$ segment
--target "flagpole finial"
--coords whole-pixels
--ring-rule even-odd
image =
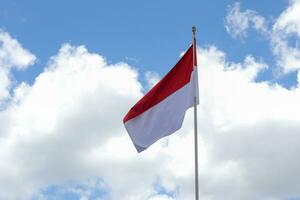
[[[194,25],[192,28],[193,35],[197,34],[196,33],[196,27]]]

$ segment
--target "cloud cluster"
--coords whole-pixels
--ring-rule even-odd
[[[187,112],[183,128],[176,133],[156,143],[141,154],[137,154],[122,124],[122,118],[127,111],[142,95],[143,88],[139,80],[137,71],[126,63],[109,64],[102,55],[89,52],[86,47],[63,44],[56,56],[51,57],[43,72],[36,77],[35,82],[31,85],[24,82],[9,90],[5,86],[6,95],[10,96],[9,103],[0,113],[0,199],[31,199],[64,198],[63,194],[71,193],[82,199],[163,200],[185,200],[194,198],[193,126],[192,109]],[[300,197],[299,171],[300,161],[298,154],[300,150],[300,109],[298,105],[300,101],[300,89],[297,85],[291,91],[279,85],[266,82],[254,82],[258,73],[267,68],[267,64],[249,55],[240,63],[232,63],[226,59],[226,54],[213,46],[198,50],[199,80],[200,93],[199,118],[199,168],[200,198],[204,200],[253,200],[275,200]],[[1,33],[13,43],[17,53],[11,52],[11,60],[0,62],[13,63],[4,65],[0,69],[5,70],[6,80],[11,83],[10,70],[25,68],[34,62],[35,56],[25,49],[5,31]],[[150,84],[157,80],[156,73],[148,73],[147,77]],[[0,52],[10,52],[9,48],[2,46]],[[287,13],[292,6],[297,5],[295,0],[285,12]],[[23,58],[13,59],[21,53]],[[1,85],[6,82],[0,79]]]
[[[101,166],[106,167],[110,164],[94,163],[99,161],[93,156],[98,154],[96,148],[103,146],[110,140],[123,134],[122,118],[127,108],[131,102],[141,96],[140,90],[141,86],[137,80],[137,73],[124,62],[109,66],[101,55],[89,53],[84,46],[74,47],[67,44],[62,46],[58,54],[50,59],[49,65],[45,69],[36,79],[33,85],[22,83],[14,89],[10,106],[0,114],[9,116],[10,122],[6,122],[8,118],[3,118],[2,123],[0,159],[5,160],[5,164],[1,165],[0,198],[22,198],[29,197],[35,189],[53,183],[59,184],[68,180],[97,175],[96,170]]]
[[[227,31],[232,37],[237,38],[243,38],[247,37],[248,30],[252,27],[258,32],[265,36],[269,42],[274,56],[277,64],[280,68],[280,72],[287,73],[300,69],[300,48],[298,44],[300,39],[300,0],[291,0],[288,8],[276,19],[272,22],[272,26],[268,28],[268,20],[261,16],[256,12],[252,10],[241,11],[240,7],[240,3],[236,3],[232,6],[229,6],[228,13],[226,17],[225,23],[225,27]]]
[[[225,19],[225,25],[226,31],[236,38],[245,38],[247,35],[247,30],[251,27],[260,32],[265,33],[267,32],[266,22],[264,18],[256,13],[256,12],[252,10],[248,10],[241,12],[240,3],[236,3],[233,5],[228,7],[228,14]]]
[[[255,68],[256,64],[248,65],[242,64],[240,68],[234,68],[226,62],[223,53],[213,48],[203,51],[200,66],[200,95],[202,99],[200,107],[200,132],[206,148],[207,158],[201,170],[200,182],[203,199],[286,199],[299,196],[300,186],[296,168],[300,163],[297,153],[299,149],[299,124],[300,118],[298,114],[300,110],[296,103],[300,100],[300,89],[288,90],[278,85],[271,85],[267,82],[255,83],[249,74],[249,68]]]
[[[0,84],[0,100],[2,100],[9,97],[9,91],[8,91],[11,84],[10,75],[10,70],[14,68],[18,70],[23,70],[27,68],[29,66],[33,64],[36,59],[36,57],[31,53],[27,50],[23,48],[21,44],[16,40],[11,37],[10,34],[0,29]]]
[[[177,185],[171,180],[172,174],[168,172],[168,154],[160,152],[160,144],[154,151],[138,156],[122,124],[122,119],[128,109],[142,94],[142,88],[138,80],[138,73],[126,63],[108,64],[103,56],[89,52],[84,46],[75,47],[65,43],[57,54],[51,58],[43,72],[35,78],[35,82],[31,86],[23,82],[16,86],[11,92],[11,100],[7,107],[1,112],[0,159],[4,161],[0,168],[0,199],[30,199],[34,197],[41,199],[49,197],[49,188],[58,187],[57,192],[51,196],[61,195],[67,190],[83,198],[92,198],[89,186],[77,190],[65,185],[73,181],[80,182],[93,177],[98,177],[103,180],[103,184],[107,186],[104,192],[109,194],[109,199],[161,199],[172,198],[165,194],[160,194],[161,188],[170,193],[175,193]],[[157,168],[157,163],[161,164],[162,168]]]
[[[289,8],[284,11],[279,17],[274,24],[272,29],[271,42],[273,51],[278,60],[278,65],[283,68],[284,72],[289,72],[294,71],[300,69],[300,46],[297,44],[300,40],[300,0],[294,0],[290,2]]]

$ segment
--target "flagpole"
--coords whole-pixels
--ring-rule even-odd
[[[197,95],[198,91],[195,92],[194,101],[194,143],[195,167],[195,199],[198,200],[199,200],[199,195],[198,178],[198,145],[197,128]],[[196,31],[196,27],[194,26],[192,27],[193,37],[193,64],[194,72],[197,73],[197,71],[195,63],[195,51],[196,47],[195,46],[195,42],[196,38],[195,37]],[[196,77],[199,75],[195,74],[195,78]],[[198,81],[197,77],[196,80],[197,81]],[[198,88],[195,89],[198,90]]]

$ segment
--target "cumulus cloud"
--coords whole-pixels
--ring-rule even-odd
[[[300,38],[300,0],[295,0],[290,3],[288,8],[279,16],[275,23],[273,27],[271,38],[272,49],[274,53],[278,60],[278,65],[281,66],[284,72],[289,72],[294,71],[300,69],[300,49],[298,45]],[[296,42],[291,42],[293,40]]]
[[[274,74],[277,75],[288,73],[300,69],[300,50],[298,45],[300,37],[300,0],[292,0],[286,10],[282,12],[280,16],[273,21],[272,22],[272,26],[268,28],[268,20],[261,16],[256,12],[252,10],[241,11],[240,3],[236,3],[229,7],[227,15],[225,19],[225,27],[227,31],[232,37],[237,38],[246,38],[248,32],[251,27],[260,33],[262,33],[269,42],[278,67],[280,67],[279,74]]]
[[[6,164],[1,166],[2,170],[0,174],[1,179],[0,186],[2,198],[10,198],[13,194],[17,198],[30,196],[32,189],[50,183],[59,183],[66,180],[79,178],[83,176],[95,175],[96,165],[89,164],[95,162],[94,157],[90,157],[93,149],[106,143],[111,136],[116,137],[122,133],[122,116],[130,102],[140,96],[140,84],[136,81],[137,73],[124,63],[119,63],[109,67],[104,58],[99,55],[90,53],[82,46],[76,48],[67,44],[62,47],[57,55],[51,58],[50,64],[36,79],[35,83],[31,86],[24,83],[15,89],[14,94],[15,103],[5,110],[11,117],[11,124],[1,142],[0,159],[6,160]],[[14,192],[17,187],[19,192]],[[24,180],[27,184],[20,180]]]
[[[29,51],[23,48],[21,44],[15,39],[10,36],[10,34],[0,29],[0,100],[1,100],[10,96],[9,89],[11,82],[9,75],[10,77],[10,71],[14,68],[18,70],[22,70],[33,64],[36,59],[36,57]]]
[[[92,198],[93,191],[99,190],[106,193],[103,199],[139,200],[144,199],[177,199],[181,200],[192,199],[194,195],[194,179],[192,111],[188,111],[183,128],[175,134],[155,144],[142,154],[137,154],[122,125],[122,117],[134,102],[141,97],[142,86],[138,81],[138,72],[125,63],[108,64],[103,56],[89,52],[84,46],[75,47],[65,43],[32,85],[24,83],[15,88],[10,106],[0,114],[9,116],[9,123],[4,123],[5,133],[1,137],[0,159],[5,161],[0,167],[0,198],[9,199],[29,199],[33,197],[40,199],[50,197],[49,188],[56,187],[54,196],[71,193],[81,198]],[[300,89],[288,90],[278,85],[271,85],[267,82],[257,83],[253,80],[259,72],[267,67],[264,63],[248,55],[243,63],[233,63],[226,60],[226,55],[215,47],[199,50],[199,79],[200,93],[199,118],[199,161],[200,195],[203,200],[226,199],[234,200],[243,199],[281,199],[299,195],[298,166],[300,162],[297,153],[299,149],[298,135],[300,117],[297,105],[300,99]],[[93,181],[87,181],[91,177],[98,177]],[[80,184],[70,184],[70,180]]]
[[[79,199],[89,199],[97,195],[104,199],[138,200],[142,199],[153,200],[185,200],[194,198],[193,125],[192,110],[188,110],[183,127],[176,133],[156,143],[141,154],[137,154],[122,124],[122,118],[127,111],[142,95],[143,88],[138,79],[139,73],[126,63],[108,64],[104,56],[89,52],[86,47],[64,44],[56,55],[51,57],[44,71],[37,76],[33,84],[21,83],[12,90],[9,105],[0,112],[0,157],[1,161],[0,170],[0,199],[34,199],[58,198],[68,193],[77,195]],[[199,172],[200,198],[204,200],[220,200],[285,199],[300,196],[299,171],[300,160],[298,155],[300,144],[299,126],[300,118],[299,114],[300,90],[298,86],[290,90],[286,89],[279,85],[266,82],[256,83],[255,79],[260,72],[268,67],[263,61],[249,55],[240,63],[234,63],[227,60],[226,53],[221,51],[217,47],[211,46],[204,49],[198,49],[199,81],[200,92],[199,119]],[[150,84],[153,76],[148,76]],[[9,82],[9,76],[5,76]]]
[[[158,193],[153,185],[162,174],[168,174],[165,167],[152,170],[159,163],[166,165],[167,161],[159,156],[159,147],[156,151],[147,153],[142,157],[137,154],[122,124],[122,118],[129,108],[142,94],[142,88],[138,80],[136,71],[125,63],[120,63],[109,65],[103,56],[88,52],[84,46],[75,47],[65,43],[57,54],[51,58],[44,71],[37,77],[32,85],[22,83],[14,89],[11,102],[7,108],[1,112],[1,116],[9,116],[4,124],[4,118],[0,117],[3,131],[0,142],[1,146],[0,159],[6,162],[0,166],[0,198],[9,199],[29,199],[33,196],[41,199],[46,195],[42,192],[51,185],[57,185],[62,187],[71,180],[79,181],[92,177],[100,177],[107,186],[110,198],[115,199],[146,199],[154,196]],[[161,180],[160,187],[164,187],[168,175]],[[166,187],[170,191],[174,190],[175,184]]]
[[[236,3],[233,5],[228,7],[228,13],[225,19],[225,26],[226,30],[232,37],[237,38],[244,38],[247,36],[247,32],[250,27],[251,27],[260,32],[265,34],[267,30],[267,27],[265,18],[257,14],[255,11],[251,10],[246,10],[242,12],[240,7],[240,3]]]
[[[0,66],[3,68],[11,68],[13,67],[19,69],[24,69],[28,67],[29,65],[33,64],[36,58],[34,55],[27,50],[23,48],[21,44],[15,39],[10,36],[10,34],[0,29]]]
[[[300,6],[300,1],[298,0],[291,0],[290,3],[289,7],[282,13],[276,21],[275,26],[274,24],[274,29],[279,29],[284,32],[288,34],[291,33],[295,33],[300,36],[300,22],[299,18]]]
[[[10,95],[9,94],[8,88],[10,84],[10,80],[8,76],[7,70],[0,68],[0,100],[4,98],[6,98]]]

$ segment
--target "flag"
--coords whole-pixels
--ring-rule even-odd
[[[194,105],[194,101],[198,104],[198,98],[194,99],[198,94],[198,87],[196,61],[196,52],[195,39],[194,42],[178,62],[154,87],[132,107],[126,115],[123,120],[126,129],[137,151],[140,152],[148,148],[152,144],[158,140],[173,133],[181,128],[184,118],[186,110]]]

